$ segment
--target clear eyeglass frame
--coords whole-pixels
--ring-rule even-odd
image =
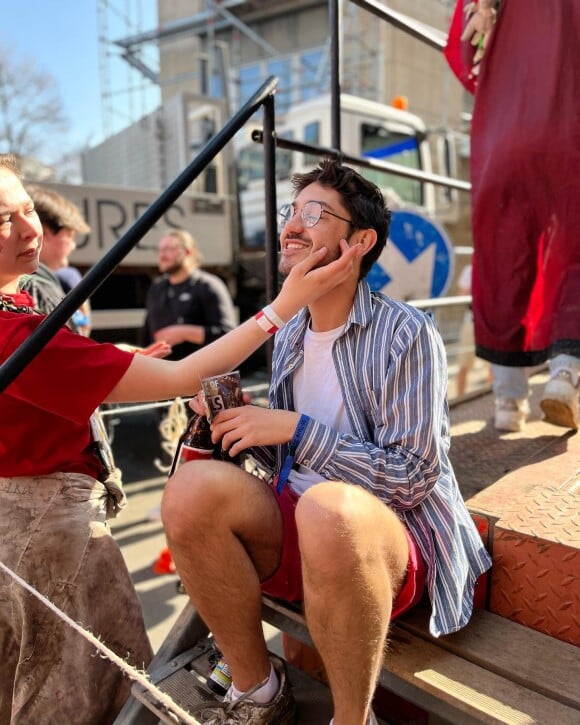
[[[322,214],[327,214],[346,222],[354,226],[352,220],[348,219],[326,209],[323,206],[319,201],[312,200],[305,203],[300,212],[299,211],[302,222],[306,228],[313,228],[320,220]],[[295,205],[292,203],[282,204],[278,211],[278,218],[279,226],[283,227],[288,221],[294,217],[297,212]]]

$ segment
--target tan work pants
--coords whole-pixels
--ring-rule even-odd
[[[59,473],[40,477],[0,478],[0,560],[82,626],[88,629],[117,654],[139,668],[146,667],[153,655],[144,627],[141,607],[118,545],[112,538],[106,519],[107,493],[104,485],[86,475]],[[130,682],[117,666],[97,654],[95,647],[4,572],[0,573],[0,725],[62,725],[72,723],[83,725],[105,725],[112,722],[129,694]]]

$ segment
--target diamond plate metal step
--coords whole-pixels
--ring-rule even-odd
[[[500,434],[492,426],[493,396],[487,396],[452,413],[452,460],[454,447],[456,472],[470,511],[488,523],[488,546],[493,556],[493,566],[489,578],[488,608],[494,613],[574,645],[580,644],[580,433],[546,423],[539,418],[539,400],[548,375],[542,374],[532,378],[532,420],[521,433]],[[488,477],[496,479],[489,486],[486,481]]]
[[[168,695],[186,712],[191,713],[204,704],[219,703],[220,699],[207,687],[206,679],[211,669],[209,658],[213,651],[213,639],[209,636],[205,636],[193,647],[167,662],[160,662],[158,657],[150,669],[152,682],[164,693]],[[297,707],[297,724],[312,725],[316,723],[328,723],[332,717],[332,702],[329,689],[288,663],[287,668]],[[132,690],[132,699],[115,721],[116,725],[146,725],[160,722],[175,725],[179,722],[174,714],[168,714],[164,708],[149,691],[135,684]],[[148,716],[139,705],[144,706],[149,711]]]

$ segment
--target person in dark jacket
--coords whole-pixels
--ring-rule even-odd
[[[145,346],[154,341],[164,341],[174,349],[169,359],[181,359],[236,327],[236,316],[231,296],[224,282],[218,277],[200,269],[202,258],[192,235],[184,229],[174,229],[161,238],[158,249],[158,265],[163,277],[154,283],[148,293],[146,304],[147,313],[140,343]]]

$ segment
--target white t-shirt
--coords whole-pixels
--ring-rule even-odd
[[[309,328],[306,332],[304,340],[304,362],[294,374],[293,389],[295,409],[342,433],[352,433],[353,431],[347,416],[341,391],[332,356],[333,343],[343,333],[344,325],[332,330],[321,332],[314,332]],[[292,489],[300,495],[309,487],[325,479],[320,474],[305,466],[298,465],[297,470],[292,469],[287,480]]]

